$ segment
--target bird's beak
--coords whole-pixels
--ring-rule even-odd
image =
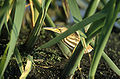
[[[58,28],[54,27],[44,27],[43,29],[51,31],[58,33],[60,33],[60,30]]]

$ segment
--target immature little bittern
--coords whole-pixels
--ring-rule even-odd
[[[69,48],[73,50],[78,44],[80,40],[80,36],[77,31],[74,33],[73,33],[62,40]],[[45,30],[49,30],[60,34],[61,33],[65,32],[68,28],[64,27],[44,27]],[[94,49],[89,45],[88,45],[85,50],[84,53],[88,53],[92,51]]]
[[[62,40],[71,49],[73,50],[73,53],[75,48],[78,44],[80,42],[80,36],[79,33],[77,31],[75,33],[73,33]],[[54,32],[59,33],[59,34],[64,32],[69,29],[65,27],[44,27],[45,30],[49,30]],[[89,44],[88,46],[85,46],[85,50],[84,53],[88,53],[91,52],[94,49]],[[78,68],[80,70],[81,73],[80,63],[78,64]],[[91,62],[91,55],[89,54],[90,62]],[[84,46],[83,47],[84,47]]]

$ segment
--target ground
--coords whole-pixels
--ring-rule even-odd
[[[36,45],[32,51],[28,51],[29,54],[33,56],[34,60],[34,63],[32,69],[27,78],[28,79],[54,79],[59,78],[63,70],[65,65],[69,60],[64,57],[61,51],[58,47],[57,44],[49,48],[42,49],[40,50],[36,50],[37,47],[52,39],[53,38],[52,33],[53,32],[47,32],[43,30],[41,33],[41,34],[38,41],[37,41]],[[115,34],[114,30],[110,36],[109,40],[105,49],[106,54],[111,58],[118,67],[119,69],[120,67],[120,36],[120,32],[116,33]],[[110,68],[103,58],[101,58],[99,65],[96,72],[95,77],[97,79],[119,79],[120,77],[111,69]],[[90,65],[89,57],[88,54],[85,54],[83,57],[82,62],[81,60],[81,65],[80,65],[82,69],[81,72],[78,69],[75,73],[74,78],[77,79],[87,79],[88,77]],[[15,60],[14,56],[13,56],[10,62],[4,75],[5,77],[5,79],[18,79],[20,76],[20,72],[17,64]],[[23,61],[24,65],[26,63],[24,59],[27,54],[22,53],[23,50],[21,48],[22,59],[23,57]],[[1,43],[0,46],[0,50],[2,50],[5,48],[5,44]],[[93,52],[91,52],[92,58],[93,56]],[[18,40],[21,41],[21,38]],[[1,42],[3,41],[1,38]],[[0,51],[2,52],[4,51]]]

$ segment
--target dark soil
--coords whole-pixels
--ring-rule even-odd
[[[62,72],[66,63],[70,60],[68,59],[66,59],[63,55],[61,51],[58,47],[57,45],[52,46],[52,47],[39,50],[36,50],[37,47],[52,39],[53,37],[51,32],[48,32],[42,31],[39,39],[34,48],[36,48],[32,51],[28,51],[30,55],[32,55],[34,59],[34,63],[32,69],[27,78],[28,79],[59,79]],[[120,67],[120,33],[118,33],[112,32],[112,33],[105,49],[106,54],[109,56],[118,67],[119,69]],[[97,79],[120,79],[120,77],[111,69],[110,68],[103,58],[101,58],[95,77]],[[83,57],[82,62],[81,60],[81,65],[80,65],[82,69],[81,72],[78,70],[75,72],[74,79],[87,79],[88,77],[90,65],[89,57],[88,54],[85,54]],[[18,79],[20,76],[20,72],[17,64],[15,59],[13,57],[10,62],[4,75],[5,77],[5,79]],[[1,42],[0,47],[0,51],[1,49],[1,47],[3,48],[5,47]],[[22,54],[23,49],[21,52],[23,58],[27,55],[23,53]],[[23,60],[24,65],[26,63],[24,59]],[[93,58],[93,51],[91,54]],[[20,42],[23,39],[19,39]]]

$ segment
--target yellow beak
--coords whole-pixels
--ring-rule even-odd
[[[56,27],[44,27],[43,29],[51,31],[58,33],[60,33],[60,30]]]

